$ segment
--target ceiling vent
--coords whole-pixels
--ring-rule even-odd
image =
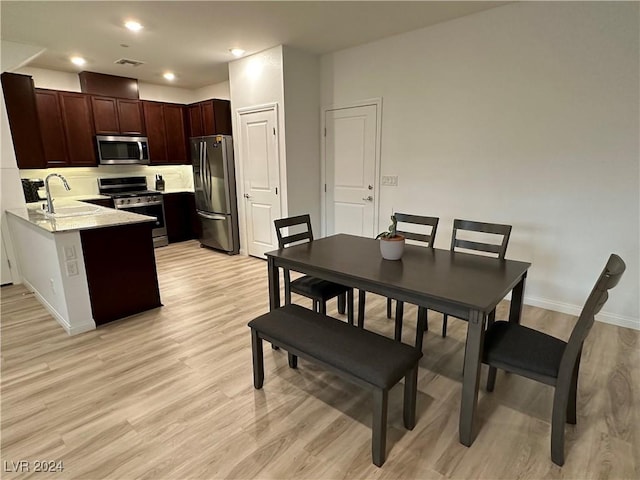
[[[127,65],[131,66],[136,67],[140,65],[143,65],[145,62],[129,59],[122,58],[114,62],[116,64],[123,65]]]

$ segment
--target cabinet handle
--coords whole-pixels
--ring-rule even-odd
[[[362,198],[362,200],[367,201],[372,201],[373,199],[373,197],[371,196],[366,197]]]

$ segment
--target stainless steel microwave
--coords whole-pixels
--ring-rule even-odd
[[[98,135],[96,138],[99,163],[108,165],[121,164],[149,164],[149,158],[148,141],[147,137],[111,136],[102,136]]]

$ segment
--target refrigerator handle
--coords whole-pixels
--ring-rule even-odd
[[[207,199],[207,202],[209,202],[211,198],[211,179],[210,174],[208,153],[206,140],[202,141],[203,155],[203,168],[205,184],[205,191]]]
[[[227,220],[227,216],[223,215],[215,214],[210,214],[199,211],[197,211],[197,215],[207,219],[214,220]]]
[[[203,173],[204,165],[203,156],[204,154],[203,143],[201,140],[199,143],[199,152],[200,174],[200,183],[202,186],[203,192],[206,196],[206,189],[204,171]]]

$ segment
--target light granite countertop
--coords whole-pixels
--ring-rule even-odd
[[[155,217],[114,209],[72,200],[58,200],[55,205],[57,216],[51,217],[43,211],[41,202],[27,204],[25,209],[11,209],[6,212],[51,233],[102,228],[114,226],[157,221]]]

